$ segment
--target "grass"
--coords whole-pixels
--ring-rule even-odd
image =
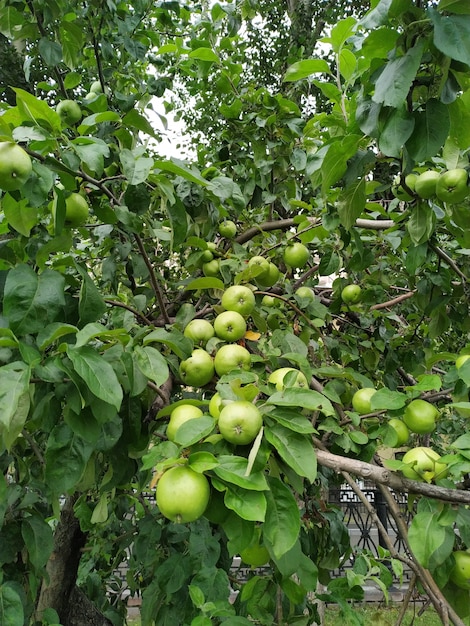
[[[357,617],[362,617],[364,621],[364,626],[395,626],[400,610],[400,605],[388,607],[374,606],[358,606],[355,608],[354,612]],[[432,609],[427,609],[422,615],[418,616],[420,608],[417,605],[416,610],[409,608],[402,622],[403,626],[440,626],[442,623],[435,611]],[[356,626],[357,621],[350,621],[341,613],[339,609],[329,607],[326,611],[324,626]],[[135,618],[128,621],[128,626],[141,626],[140,619]]]

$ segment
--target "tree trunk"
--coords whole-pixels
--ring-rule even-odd
[[[74,505],[78,496],[72,496],[67,499],[61,513],[60,519],[54,535],[54,548],[46,567],[47,575],[43,581],[36,608],[36,617],[40,621],[45,610],[50,607],[57,612],[62,626],[112,626],[111,622],[106,619],[76,586],[77,573],[83,548],[86,542],[86,534],[81,530],[79,522],[74,513]]]

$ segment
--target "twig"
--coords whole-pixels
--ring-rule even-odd
[[[413,290],[413,291],[403,294],[392,299],[386,302],[376,304],[371,306],[369,310],[378,310],[391,307],[401,302],[414,296],[417,290]]]
[[[334,470],[337,472],[346,471],[350,473],[373,481],[378,484],[387,485],[395,491],[420,494],[438,500],[455,503],[470,504],[470,492],[462,489],[450,489],[431,484],[403,478],[399,474],[385,468],[358,460],[333,454],[324,449],[323,443],[316,438],[313,438],[314,443],[318,448],[316,452],[318,463]]]
[[[402,602],[400,609],[395,626],[401,626],[402,622],[404,618],[416,585],[417,577],[416,573],[414,571],[409,582],[408,588]]]
[[[140,312],[132,307],[122,302],[109,299],[105,299],[106,303],[112,306],[119,307],[128,310],[147,325],[152,325],[152,322]]]
[[[165,323],[169,324],[170,321],[161,289],[159,284],[153,267],[148,256],[144,246],[142,240],[138,234],[134,232],[134,237],[140,252],[149,271],[150,281],[158,303],[160,311]]]
[[[465,283],[469,282],[469,278],[464,274],[453,260],[447,253],[435,244],[429,244],[430,248],[446,263],[450,266],[453,270],[462,280]]]
[[[22,435],[26,440],[31,447],[35,455],[41,464],[41,465],[45,465],[45,459],[41,451],[35,441],[25,429],[22,430]]]

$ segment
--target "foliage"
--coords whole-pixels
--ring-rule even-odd
[[[456,204],[419,198],[405,183],[407,173],[469,167],[470,27],[466,0],[379,0],[366,12],[360,2],[315,11],[327,27],[296,47],[286,43],[299,31],[301,3],[279,3],[276,15],[280,28],[271,82],[266,79],[267,45],[258,64],[250,64],[261,45],[273,7],[252,1],[186,5],[175,2],[0,1],[0,32],[15,44],[21,43],[26,75],[11,85],[17,100],[1,104],[0,140],[21,143],[33,161],[33,172],[22,189],[1,193],[0,460],[0,621],[10,624],[67,624],[68,616],[48,595],[60,575],[55,565],[63,553],[64,510],[71,506],[84,545],[75,546],[78,570],[67,569],[112,624],[122,624],[126,613],[115,568],[127,558],[129,592],[142,594],[142,624],[308,624],[317,617],[317,582],[326,587],[319,599],[338,602],[346,611],[350,600],[362,600],[364,581],[375,580],[386,594],[392,577],[383,561],[412,566],[437,610],[456,623],[469,623],[469,592],[449,582],[454,550],[470,548],[467,482],[470,441],[466,431],[470,383],[470,360],[457,369],[455,357],[469,351],[469,197]],[[408,536],[409,554],[358,555],[348,577],[337,579],[331,574],[351,553],[348,535],[337,509],[328,503],[327,488],[347,478],[341,459],[356,459],[358,475],[383,462],[397,477],[402,464],[389,418],[402,416],[408,401],[420,397],[437,405],[441,416],[432,435],[414,436],[407,446],[430,445],[440,453],[449,473],[419,496]],[[257,299],[242,343],[252,357],[249,371],[235,369],[199,388],[186,387],[180,377],[180,365],[196,347],[183,331],[192,318],[215,319],[224,290],[234,284],[250,285]],[[190,524],[173,524],[164,519],[150,495],[162,471],[185,463],[211,480],[212,500],[205,516]],[[208,415],[208,403],[216,390],[224,401],[254,401],[263,415],[263,427],[252,446],[235,446],[218,436],[216,420]],[[169,88],[181,98],[166,105],[187,120],[198,149],[194,161],[162,157],[151,111]],[[231,561],[260,535],[271,557],[268,573],[252,572],[245,583],[231,578]],[[181,400],[201,406],[206,416],[182,425],[173,443],[164,435],[169,414]],[[64,221],[69,193],[82,193],[91,210],[86,224],[70,228]],[[311,253],[305,269],[294,271],[285,265],[282,254],[290,241],[302,241]],[[267,380],[279,367],[298,367],[311,382],[309,389],[293,386],[295,375],[288,374],[283,391]],[[371,414],[361,416],[350,407],[355,389],[374,386]],[[68,126],[54,108],[63,99],[74,99],[82,107],[83,119]],[[282,270],[275,285],[263,286],[260,266],[247,261],[260,254]],[[340,294],[349,283],[361,285],[361,302],[345,305]],[[218,235],[219,224],[227,217],[237,223],[238,235],[232,240]],[[336,473],[317,463],[317,449],[333,454]],[[204,347],[213,356],[223,343],[215,336]],[[300,285],[312,287],[314,298],[296,294]],[[399,486],[414,493],[419,488],[408,480]],[[230,603],[230,584],[238,594]]]

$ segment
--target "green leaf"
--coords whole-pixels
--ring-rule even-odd
[[[62,59],[62,48],[60,44],[56,42],[50,40],[43,37],[39,40],[38,45],[38,49],[41,56],[47,65],[54,67],[58,65]]]
[[[468,17],[464,15],[452,15],[448,16],[440,15],[437,11],[429,9],[429,13],[434,26],[434,45],[442,52],[451,58],[469,65],[470,63],[470,25]]]
[[[366,15],[361,21],[360,24],[365,29],[371,30],[383,24],[387,21],[390,8],[392,4],[393,0],[380,0]]]
[[[153,158],[142,156],[134,151],[127,149],[122,149],[119,154],[124,174],[126,177],[130,185],[138,185],[146,181],[154,165]]]
[[[427,101],[424,111],[418,111],[413,114],[415,121],[414,129],[410,137],[406,143],[407,150],[415,162],[422,162],[436,155],[445,143],[450,129],[450,115],[448,106],[436,99],[431,99]]]
[[[156,160],[154,163],[154,168],[164,171],[168,171],[182,177],[187,180],[206,187],[209,183],[206,179],[202,177],[199,171],[194,167],[188,168],[184,162],[178,159],[174,158],[168,161],[160,160]]]
[[[209,48],[205,47],[201,47],[191,51],[188,55],[189,58],[216,63],[220,63],[220,60],[218,56],[214,51]]]
[[[298,505],[290,489],[278,479],[273,477],[268,477],[270,490],[266,493],[267,501],[267,508],[265,521],[263,529],[263,534],[265,538],[270,545],[275,558],[279,558],[290,550],[296,542],[300,531],[300,514]]]
[[[470,15],[470,6],[467,0],[440,0],[438,7],[437,7],[439,11],[446,11],[457,14],[465,14]]]
[[[340,72],[343,77],[346,81],[350,80],[354,75],[357,65],[357,60],[355,55],[348,48],[343,48],[340,53],[338,58],[339,64]]]
[[[301,434],[311,434],[315,432],[310,420],[306,416],[300,415],[297,408],[293,409],[285,408],[277,408],[270,411],[268,415],[277,422],[286,428],[287,428]]]
[[[75,334],[79,331],[75,326],[58,322],[54,322],[54,323],[47,325],[43,330],[38,333],[36,340],[38,348],[42,351],[46,350],[50,346],[57,340],[64,336]]]
[[[46,564],[53,550],[53,535],[51,527],[42,517],[36,514],[32,514],[24,518],[21,524],[21,531],[28,553],[29,560],[36,570],[41,570]]]
[[[134,128],[151,136],[158,139],[159,135],[155,131],[153,127],[149,121],[140,113],[135,109],[131,109],[124,117],[122,121],[125,126]]]
[[[225,493],[224,500],[225,505],[230,509],[234,511],[243,519],[250,521],[258,521],[263,522],[265,519],[267,504],[264,492],[249,490],[244,489],[235,485],[229,485]]]
[[[94,322],[100,319],[104,315],[107,310],[107,306],[99,290],[86,271],[81,268],[78,268],[83,278],[80,289],[79,298],[79,325],[83,326],[91,322]]]
[[[85,383],[94,395],[119,410],[123,399],[123,392],[116,375],[110,364],[95,350],[89,346],[85,346],[77,347],[67,346],[67,353],[73,365],[74,370]]]
[[[325,415],[335,415],[334,409],[331,403],[325,396],[318,392],[310,389],[290,388],[283,391],[276,392],[269,397],[266,402],[278,406],[289,406],[300,407],[309,410],[319,410]]]
[[[390,111],[381,131],[379,139],[379,148],[386,156],[400,157],[402,149],[404,145],[410,137],[413,131],[415,124],[415,118],[409,113],[405,107],[401,107]]]
[[[215,422],[211,416],[207,415],[186,421],[179,427],[175,435],[175,443],[184,447],[188,447],[196,443],[206,437],[214,430]]]
[[[192,281],[184,287],[187,290],[212,289],[216,289],[223,290],[225,287],[224,283],[220,279],[213,277],[207,277],[203,278],[198,278]]]
[[[347,135],[344,139],[338,140],[331,144],[321,166],[322,183],[321,188],[323,195],[326,195],[332,186],[340,180],[346,172],[349,160],[356,152],[361,138],[357,135]]]
[[[169,378],[169,371],[167,361],[157,349],[150,346],[140,347],[141,346],[136,346],[133,353],[138,367],[143,374],[151,381],[155,383],[157,386],[161,386]]]
[[[285,82],[292,82],[306,78],[314,74],[324,73],[329,74],[331,73],[328,63],[322,59],[309,59],[296,62],[288,67],[284,75],[283,80]]]
[[[105,523],[108,519],[108,498],[107,493],[102,493],[98,502],[95,506],[90,520],[90,524],[96,524]]]
[[[4,299],[4,315],[9,319],[12,330],[18,335],[34,333],[43,329],[45,325],[54,321],[64,305],[64,291],[65,281],[63,276],[57,272],[47,269],[41,274],[36,274],[33,269],[25,265],[19,265],[9,271],[5,284]]]
[[[107,143],[101,139],[96,137],[78,137],[72,141],[73,148],[82,162],[86,164],[87,168],[96,174],[100,176],[104,169],[104,159],[109,156],[109,147]]]
[[[5,446],[9,449],[21,432],[26,421],[28,415],[30,404],[29,383],[30,385],[30,370],[22,363],[12,363],[0,368],[0,435],[2,438]]]
[[[427,202],[418,202],[412,211],[407,224],[407,228],[412,241],[416,246],[429,240],[434,230],[435,218],[435,214],[433,210]]]
[[[158,343],[162,343],[170,348],[179,358],[184,359],[188,357],[191,353],[193,348],[193,343],[189,338],[185,337],[183,333],[174,328],[170,331],[162,328],[156,328],[143,338],[143,342],[144,346],[154,342]]]
[[[81,52],[86,40],[86,32],[80,25],[64,19],[60,26],[60,40],[62,45],[63,61],[71,70],[79,65],[81,57]],[[71,89],[79,84],[79,82],[70,84],[71,82],[69,78],[70,74],[67,74],[65,78],[65,86],[67,89]]]
[[[365,179],[361,178],[359,181],[355,181],[343,190],[339,199],[338,208],[338,212],[342,224],[347,231],[355,224],[357,218],[361,215],[364,210],[366,202],[366,186]]]
[[[416,558],[421,565],[426,568],[434,568],[442,564],[450,555],[452,551],[455,539],[454,532],[452,527],[439,524],[437,514],[430,512],[419,512],[414,517],[409,528],[408,538],[410,543],[411,548]]]
[[[247,459],[243,457],[239,457],[235,455],[221,455],[219,458],[219,465],[214,469],[214,473],[222,480],[239,486],[245,489],[259,491],[264,491],[268,489],[268,485],[264,474],[260,472],[252,472],[248,477],[246,474],[248,463]]]
[[[46,464],[45,471],[45,479],[47,486],[52,493],[57,494],[64,493],[74,488],[78,483],[86,468],[89,459],[93,450],[93,444],[87,442],[73,432],[67,424],[63,423],[55,427],[52,431],[48,439],[45,457]]]
[[[30,236],[31,229],[38,223],[38,212],[36,208],[29,206],[28,200],[24,198],[18,201],[13,198],[9,193],[5,193],[2,199],[1,205],[8,223],[18,232],[26,237]]]
[[[218,465],[218,460],[214,455],[209,452],[203,451],[191,453],[188,459],[188,465],[193,469],[199,473],[205,472],[214,468]]]
[[[265,429],[265,437],[285,462],[300,476],[306,477],[311,483],[316,479],[317,471],[317,465],[315,451],[313,444],[310,438],[294,432],[280,425],[276,425]]]
[[[6,583],[0,586],[0,623],[4,626],[24,626],[24,613],[22,600],[16,590],[12,588],[13,583],[6,582]]]
[[[405,394],[395,391],[390,390],[384,387],[376,391],[371,398],[371,408],[373,411],[385,409],[394,410],[404,407],[407,401],[407,397]]]
[[[325,40],[331,43],[335,53],[339,53],[343,51],[342,49],[347,40],[354,34],[355,28],[357,21],[354,17],[348,17],[337,22],[331,30],[331,34],[329,38],[325,38]]]
[[[373,100],[378,103],[397,108],[402,108],[420,65],[423,52],[424,42],[419,40],[417,44],[408,50],[404,56],[392,60],[387,63],[376,82]]]

